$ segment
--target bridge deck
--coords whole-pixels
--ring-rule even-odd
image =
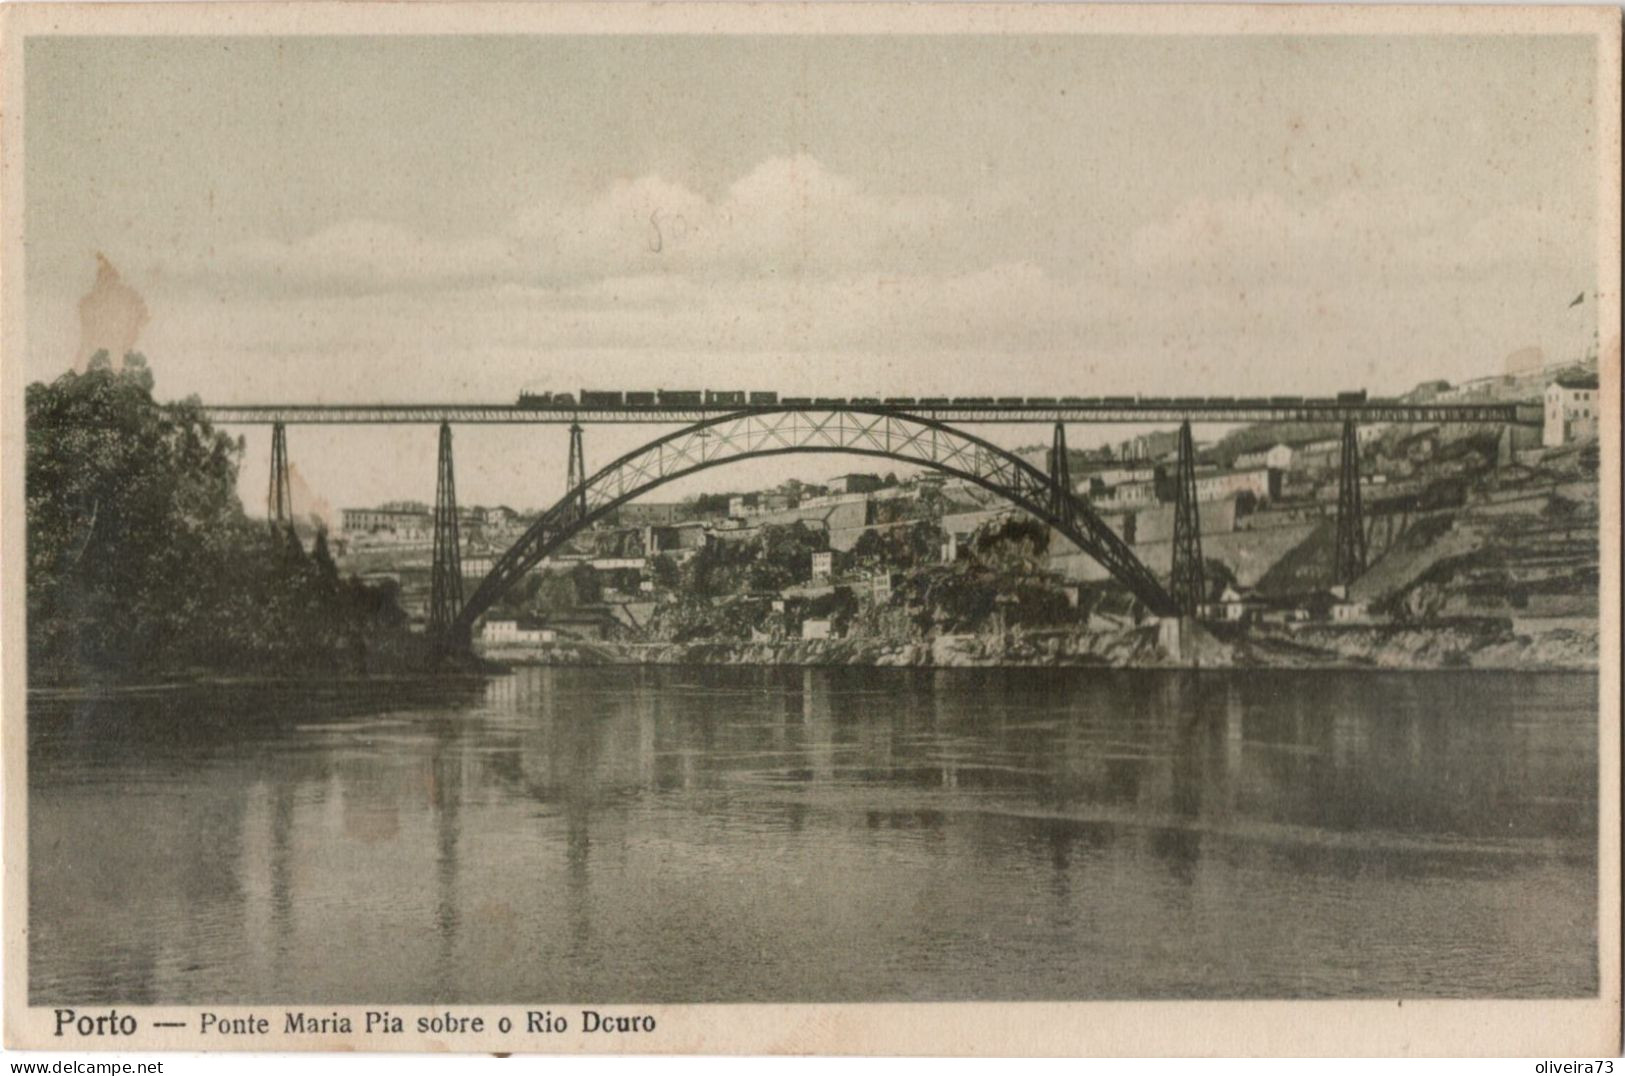
[[[634,407],[529,409],[507,404],[293,404],[205,405],[205,414],[216,424],[437,424],[443,422],[467,424],[690,424],[730,414],[839,411],[907,415],[953,423],[1180,423],[1245,423],[1298,422],[1540,424],[1539,406],[1504,403],[1406,403],[1386,401],[1355,403],[1242,404],[1213,401],[1144,400],[1106,404],[1061,404],[892,406],[828,402],[803,405],[746,406]]]

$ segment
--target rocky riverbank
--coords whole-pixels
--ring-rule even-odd
[[[824,640],[706,641],[683,643],[568,642],[530,648],[484,648],[482,657],[508,664],[576,664],[747,665],[925,667],[1069,666],[1086,667],[1269,667],[1300,668],[1596,670],[1599,650],[1596,624],[1578,622],[1540,626],[1490,619],[1431,625],[1327,625],[1275,626],[1187,625],[1177,646],[1155,625],[1100,631],[1013,632],[1005,635],[942,635],[925,641],[863,637]]]

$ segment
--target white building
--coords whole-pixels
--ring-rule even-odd
[[[1212,501],[1243,493],[1251,493],[1259,503],[1279,498],[1281,485],[1281,471],[1268,467],[1255,467],[1195,476],[1195,488],[1198,501]]]
[[[1124,482],[1112,487],[1093,498],[1098,504],[1116,506],[1140,506],[1158,503],[1157,484],[1154,480]]]
[[[833,553],[829,551],[816,551],[811,554],[811,575],[814,582],[826,582],[831,578],[833,567]]]
[[[1544,396],[1544,423],[1543,444],[1547,447],[1556,447],[1577,441],[1594,439],[1597,435],[1600,404],[1598,379],[1594,376],[1574,378],[1559,378],[1548,384]]]
[[[872,597],[876,603],[884,603],[889,601],[897,584],[902,579],[901,575],[883,571],[875,574],[871,577]]]
[[[425,540],[433,534],[433,517],[429,512],[413,510],[370,509],[345,508],[341,510],[342,530],[349,535],[375,535],[401,541]]]
[[[1330,606],[1333,620],[1340,623],[1356,623],[1366,621],[1369,617],[1369,606],[1367,602],[1361,601],[1342,600]]]
[[[1113,487],[1129,482],[1150,480],[1154,478],[1156,468],[1146,465],[1144,466],[1118,466],[1092,470],[1078,483],[1078,491],[1089,493],[1096,482],[1101,487]]]
[[[482,630],[482,639],[488,643],[515,644],[532,644],[551,643],[556,640],[556,632],[552,629],[508,619],[486,621]]]
[[[827,619],[806,619],[801,624],[803,640],[810,640],[829,639],[831,635],[831,622]]]
[[[1235,459],[1235,467],[1243,468],[1267,467],[1282,471],[1289,470],[1296,456],[1294,448],[1289,444],[1278,443],[1268,448],[1241,454]]]

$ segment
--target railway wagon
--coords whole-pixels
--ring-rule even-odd
[[[670,407],[699,407],[704,405],[704,393],[699,390],[667,390],[663,389],[658,391],[658,400],[660,405]]]
[[[582,389],[580,395],[581,406],[584,408],[611,409],[623,406],[624,394],[617,391],[606,391]]]
[[[657,403],[656,393],[651,391],[630,391],[625,394],[626,404],[630,407],[654,407]]]
[[[746,395],[744,391],[724,390],[705,390],[705,401],[708,406],[743,406],[746,401]]]
[[[751,406],[776,406],[778,402],[778,393],[773,391],[751,391],[748,398]]]
[[[1367,399],[1367,394],[1366,390],[1346,390],[1338,393],[1336,399],[1338,403],[1364,403]]]

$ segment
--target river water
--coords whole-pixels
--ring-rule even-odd
[[[30,997],[34,1003],[529,1003],[1281,997],[1556,997],[1596,993],[1596,677],[1571,674],[722,668],[530,668],[490,680],[414,687],[227,688],[32,700],[29,718]]]

